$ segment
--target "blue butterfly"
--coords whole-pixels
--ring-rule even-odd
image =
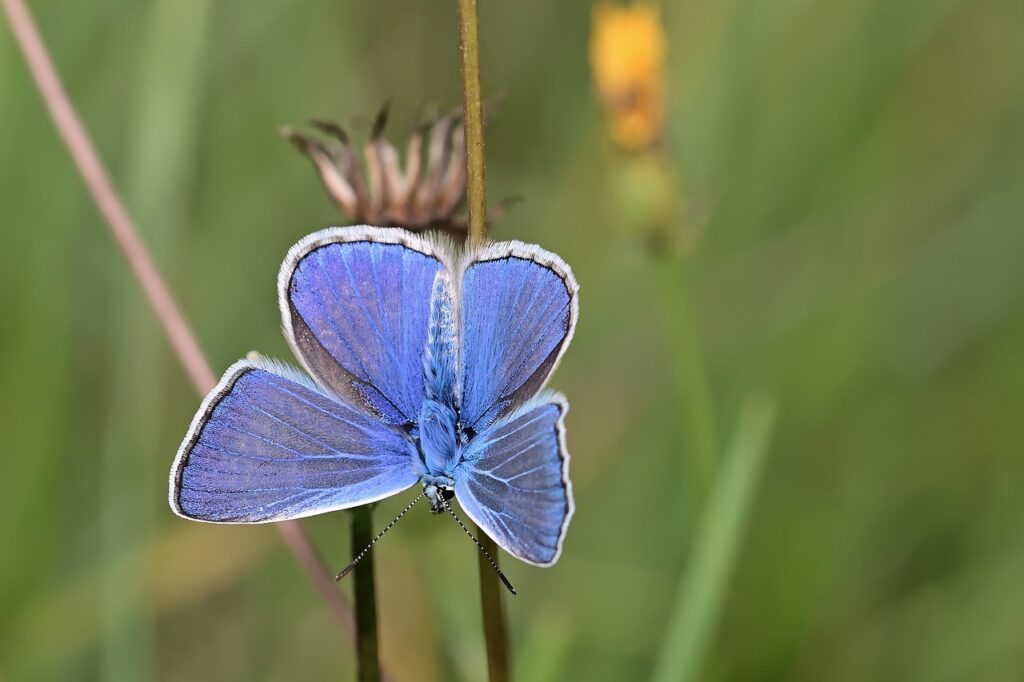
[[[453,495],[472,520],[504,550],[527,563],[546,567],[556,562],[574,509],[563,420],[568,406],[562,395],[542,390],[571,340],[578,317],[578,286],[567,264],[555,254],[520,242],[494,243],[458,256],[446,244],[401,230],[359,226],[324,230],[307,236],[291,248],[281,268],[278,284],[284,334],[309,376],[276,361],[258,359],[236,361],[202,403],[178,451],[170,473],[170,507],[184,518],[217,523],[260,523],[292,519],[371,503],[419,484],[437,514]]]

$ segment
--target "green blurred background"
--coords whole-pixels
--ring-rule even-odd
[[[704,372],[712,401],[705,415],[718,443],[728,443],[741,404],[754,391],[774,397],[779,413],[704,669],[707,680],[1024,680],[1024,271],[1024,5],[1018,0],[689,0],[661,5],[668,38],[668,155],[676,171],[675,192],[701,230],[683,267],[651,249],[618,200],[626,157],[609,148],[586,57],[592,7],[586,2],[483,1],[481,17],[485,91],[506,93],[487,138],[489,196],[525,196],[491,234],[541,243],[570,262],[582,286],[577,337],[552,383],[573,403],[568,422],[577,508],[561,562],[547,570],[503,560],[520,596],[507,600],[518,680],[643,679],[655,668],[701,514],[689,380]],[[167,469],[198,403],[72,168],[4,25],[0,46],[0,680],[308,680],[353,678],[353,650],[272,527],[207,527],[177,519],[166,507]],[[455,2],[39,0],[32,5],[74,101],[218,372],[251,349],[290,360],[279,326],[274,279],[287,247],[308,232],[341,221],[306,162],[277,134],[278,127],[320,116],[351,122],[393,102],[392,138],[404,137],[422,103],[460,103]],[[456,528],[419,509],[377,548],[383,660],[399,680],[476,680],[484,671],[474,548]],[[349,561],[347,520],[341,512],[305,522],[332,568]],[[405,504],[404,497],[383,503],[374,517],[381,525]]]

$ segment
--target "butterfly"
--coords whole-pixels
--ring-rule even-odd
[[[578,284],[563,259],[539,247],[511,240],[459,253],[438,238],[426,238],[400,229],[358,226],[328,229],[308,235],[290,249],[279,273],[278,288],[284,334],[307,374],[279,362],[259,357],[235,362],[202,403],[178,451],[170,473],[169,506],[183,518],[216,523],[261,523],[293,519],[371,503],[420,485],[435,514],[445,510],[453,496],[471,519],[506,552],[530,564],[548,567],[557,561],[574,508],[563,422],[568,405],[563,396],[543,389],[572,339],[578,316]]]

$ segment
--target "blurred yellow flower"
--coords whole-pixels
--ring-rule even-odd
[[[639,150],[649,147],[660,138],[665,114],[664,65],[667,41],[662,27],[658,6],[649,2],[638,2],[625,6],[602,2],[594,7],[590,52],[590,61],[596,88],[609,117],[609,134],[615,143],[629,150]]]

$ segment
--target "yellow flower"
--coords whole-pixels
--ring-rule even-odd
[[[594,7],[590,54],[590,58],[596,89],[609,117],[609,134],[614,142],[630,150],[639,150],[649,147],[659,139],[663,126],[665,101],[664,66],[666,47],[666,38],[662,28],[658,6],[648,2],[637,2],[626,7],[604,2]]]

